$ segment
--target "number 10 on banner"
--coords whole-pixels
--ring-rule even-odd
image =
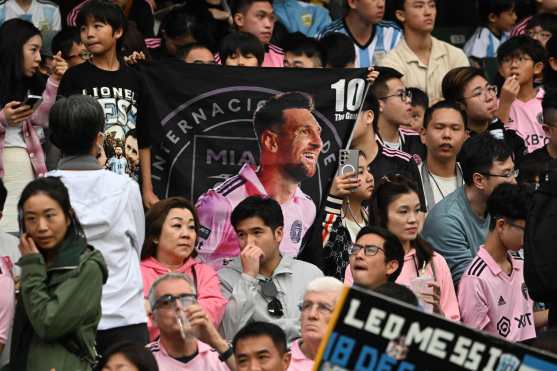
[[[331,88],[335,90],[336,99],[335,102],[335,112],[342,112],[346,110],[353,111],[357,111],[362,103],[365,86],[366,83],[364,79],[358,78],[348,80],[348,84],[346,79],[341,79],[331,85]]]

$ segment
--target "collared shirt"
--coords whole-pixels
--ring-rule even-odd
[[[292,343],[291,348],[291,361],[287,371],[308,371],[312,370],[314,361],[306,357],[302,351],[300,347],[301,339],[298,339]]]
[[[230,221],[230,216],[234,208],[244,199],[253,195],[268,195],[255,170],[252,166],[245,164],[241,169],[238,175],[230,178],[218,186],[208,191],[199,197],[196,207],[199,216],[200,228],[198,249],[199,259],[211,265],[217,270],[221,268],[224,263],[223,259],[238,257],[240,252],[238,239]],[[284,216],[284,236],[280,246],[281,252],[289,256],[297,256],[303,238],[306,232],[312,226],[316,213],[316,206],[310,197],[302,192],[298,186],[293,198],[280,205]]]
[[[61,17],[58,5],[53,2],[46,0],[32,0],[29,10],[24,11],[15,0],[5,0],[0,2],[0,24],[10,19],[17,18],[33,23],[41,32],[61,31]]]
[[[219,360],[217,351],[213,349],[208,345],[200,341],[196,340],[198,353],[193,359],[186,363],[180,361],[170,356],[164,348],[160,341],[156,341],[147,345],[147,349],[151,351],[157,362],[160,371],[180,371],[184,370],[199,371],[229,371],[228,366],[223,362]]]
[[[389,21],[381,21],[374,25],[371,39],[366,44],[362,45],[356,42],[345,22],[344,18],[332,22],[329,26],[325,28],[318,38],[322,38],[328,34],[337,32],[348,35],[353,41],[356,55],[355,67],[369,67],[379,63],[386,53],[396,47],[400,40],[402,35],[402,30],[396,23]]]
[[[543,121],[542,102],[545,92],[542,88],[539,88],[536,96],[532,99],[526,102],[516,99],[512,103],[509,114],[509,122],[504,125],[513,130],[523,139],[529,153],[544,146],[549,140],[544,131],[542,125]]]
[[[456,47],[432,37],[432,45],[429,63],[424,65],[415,53],[409,47],[404,38],[400,42],[397,47],[390,51],[378,64],[382,66],[393,68],[403,74],[402,79],[406,87],[416,87],[427,93],[431,105],[444,98],[443,97],[441,85],[445,74],[455,68],[460,67],[469,66],[469,62],[462,49]]]
[[[462,319],[465,324],[479,330],[484,330],[496,336],[500,336],[508,341],[522,341],[536,337],[533,314],[533,302],[529,295],[524,279],[523,268],[523,259],[517,254],[508,254],[508,258],[512,265],[512,269],[510,274],[505,273],[485,248],[481,246],[476,257],[467,269],[461,280],[458,295]]]
[[[500,37],[497,37],[488,27],[478,27],[475,32],[466,43],[463,49],[467,56],[481,59],[486,58],[495,58],[497,55],[497,50],[500,44],[509,39],[509,33],[502,33]]]

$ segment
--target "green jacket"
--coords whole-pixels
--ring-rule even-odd
[[[54,367],[58,371],[89,371],[97,355],[95,348],[96,331],[101,315],[101,300],[102,286],[108,277],[108,273],[103,256],[100,252],[87,245],[84,238],[70,237],[70,241],[64,241],[52,265],[47,268],[41,254],[24,255],[17,264],[21,266],[21,289],[16,311],[10,361],[10,369],[14,371],[47,371]]]

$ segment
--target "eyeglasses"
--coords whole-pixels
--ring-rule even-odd
[[[496,96],[498,92],[498,90],[497,86],[493,85],[487,85],[486,87],[482,88],[477,88],[472,94],[472,95],[466,97],[462,97],[462,100],[474,98],[484,95],[485,96]]]
[[[267,311],[272,317],[276,317],[278,318],[283,316],[284,312],[283,307],[279,299],[277,298],[278,294],[278,290],[275,284],[271,279],[266,279],[268,280],[260,281],[262,295],[266,298],[272,299],[268,302]]]
[[[196,303],[196,295],[192,294],[184,293],[186,294],[181,294],[176,296],[168,294],[169,295],[164,295],[158,298],[155,303],[154,308],[157,309],[176,309],[176,301],[180,301],[181,306],[184,308]]]
[[[529,61],[532,61],[532,57],[531,59],[530,57],[523,55],[519,56],[511,56],[505,57],[501,60],[501,64],[505,65],[509,65],[516,61],[519,65],[520,65]]]
[[[363,248],[364,254],[366,256],[375,256],[381,250],[384,254],[384,249],[381,247],[374,245],[367,245],[363,246],[358,244],[352,244],[348,249],[349,256],[350,255],[354,255],[358,254]]]
[[[310,311],[314,308],[316,308],[317,312],[322,315],[327,315],[332,313],[334,309],[334,307],[328,304],[319,302],[315,303],[310,301],[305,301],[300,304],[299,303],[299,308],[302,313]]]
[[[485,176],[499,177],[506,178],[514,178],[518,177],[519,173],[519,169],[515,169],[511,171],[503,174],[482,173],[479,173]]]
[[[412,94],[411,90],[407,89],[403,90],[398,92],[398,93],[379,98],[380,100],[383,99],[387,99],[391,97],[399,97],[402,102],[410,101],[412,98]]]

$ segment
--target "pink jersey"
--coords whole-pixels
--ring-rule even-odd
[[[180,371],[187,370],[196,371],[200,370],[207,371],[229,371],[228,366],[223,362],[219,360],[217,351],[213,349],[208,345],[197,340],[198,350],[198,354],[187,363],[182,362],[170,356],[159,341],[157,341],[147,345],[148,350],[152,353],[156,360],[158,365],[159,371]]]
[[[518,254],[509,254],[509,259],[512,264],[512,270],[510,275],[506,274],[482,245],[476,256],[460,280],[458,296],[462,321],[467,325],[475,329],[482,330],[510,341],[521,341],[534,338],[536,334],[533,315],[533,302],[529,296],[527,288],[524,282],[523,269],[523,261]]]
[[[300,345],[301,339],[298,339],[291,344],[291,359],[290,364],[287,371],[309,371],[313,369],[313,360],[306,357],[300,349]]]
[[[542,126],[543,121],[542,108],[542,100],[544,96],[544,90],[540,87],[536,96],[536,97],[526,102],[515,99],[511,106],[509,117],[509,121],[505,126],[516,131],[518,135],[522,138],[527,149],[528,153],[530,153],[539,148],[544,146],[548,142],[549,138],[547,138]]]
[[[256,195],[268,195],[252,166],[245,164],[241,169],[238,175],[230,178],[218,186],[208,191],[199,197],[196,206],[199,218],[200,228],[198,250],[198,259],[212,266],[217,270],[221,268],[225,259],[231,259],[238,256],[240,252],[238,239],[230,221],[230,216],[234,208],[243,200],[249,196]],[[292,199],[281,205],[284,218],[284,236],[279,248],[283,254],[294,257],[298,254],[303,236],[313,223],[316,213],[315,205],[311,198],[298,187]]]

